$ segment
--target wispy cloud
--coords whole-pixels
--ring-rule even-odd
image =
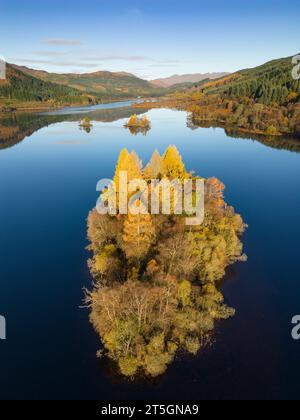
[[[25,59],[17,59],[16,62],[23,64],[32,65],[36,64],[37,65],[44,65],[46,64],[51,66],[66,67],[87,68],[95,68],[99,67],[97,63],[84,63],[73,61],[57,61],[45,60]]]
[[[150,62],[160,64],[175,64],[180,62],[178,60],[168,59],[169,58],[160,60],[155,58],[144,55],[99,55],[95,53],[94,55],[86,56],[87,57],[82,57],[82,59],[90,61],[135,61],[139,62],[140,61]]]
[[[19,63],[30,64],[48,64],[51,62],[48,60],[44,60],[28,59],[15,59],[17,60],[12,60]]]
[[[35,56],[46,57],[44,56],[53,57],[59,57],[68,55],[68,53],[59,51],[35,51],[31,53],[31,54]]]
[[[77,40],[67,39],[49,39],[43,41],[43,44],[59,46],[77,46],[82,44],[81,41]]]
[[[180,61],[170,58],[163,57],[157,58],[140,54],[123,54],[118,52],[111,54],[95,49],[71,48],[67,49],[53,48],[46,48],[38,50],[32,51],[29,56],[16,58],[13,62],[26,66],[35,68],[44,69],[50,72],[55,71],[61,73],[73,72],[86,73],[97,70],[104,69],[111,71],[115,71],[124,70],[133,73],[139,74],[143,73],[148,75],[147,79],[150,78],[149,74],[156,69],[173,69],[180,64]],[[68,40],[48,40],[47,42],[53,45],[75,45],[76,41]],[[138,71],[133,67],[135,63],[143,68]]]
[[[166,58],[160,59],[147,56],[143,55],[134,54],[130,55],[116,54],[104,54],[99,51],[95,50],[84,50],[78,49],[76,50],[64,51],[42,50],[34,51],[30,54],[33,56],[40,57],[44,61],[53,61],[53,58],[68,57],[72,61],[76,61],[82,63],[83,66],[85,62],[86,63],[97,63],[98,65],[102,62],[141,62],[148,63],[153,67],[161,67],[174,65],[179,63],[179,61],[174,59]],[[53,44],[60,42],[65,42],[67,41],[52,40]],[[71,42],[75,43],[75,41],[69,41],[69,46]]]
[[[152,61],[154,60],[150,58],[145,56],[131,55],[133,56],[113,55],[95,55],[97,54],[86,57],[81,57],[85,60],[90,61],[126,61],[135,62],[148,61]]]

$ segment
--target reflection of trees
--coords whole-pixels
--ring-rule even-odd
[[[148,119],[146,115],[143,115],[142,118],[138,118],[137,114],[136,113],[132,115],[131,115],[130,119],[124,127],[129,129],[132,135],[136,136],[136,135],[140,133],[146,136],[148,132],[151,128],[151,124],[149,119]]]
[[[87,115],[94,121],[105,122],[113,122],[120,119],[129,118],[133,111],[131,107],[129,108],[121,108],[101,110],[88,113],[68,115],[53,115],[53,113],[36,115],[38,114],[14,113],[0,115],[0,149],[3,149],[11,147],[24,140],[24,138],[29,136],[40,129],[49,125],[66,121],[71,121],[78,122]],[[144,113],[143,109],[134,111],[138,114]]]
[[[59,116],[53,117],[43,116],[39,116],[31,114],[12,114],[7,116],[0,118],[0,149],[10,148],[20,142],[26,137],[30,136],[36,131],[50,124],[58,122],[63,121],[63,117]]]
[[[239,238],[245,229],[244,221],[224,201],[223,195],[224,185],[214,177],[205,181],[205,193],[206,211],[204,225],[186,228],[184,216],[147,214],[145,204],[137,200],[142,214],[114,215],[101,215],[94,209],[90,214],[88,220],[88,235],[93,256],[89,261],[89,267],[95,281],[94,289],[86,294],[86,303],[91,309],[90,319],[96,330],[100,335],[108,356],[117,363],[122,374],[126,376],[134,376],[141,371],[152,377],[156,377],[164,373],[179,351],[183,350],[195,356],[207,340],[214,328],[215,320],[226,319],[235,314],[234,310],[225,306],[222,294],[217,290],[216,282],[224,277],[226,268],[238,261],[244,261],[243,247]],[[121,154],[116,168],[115,181],[117,195],[121,193],[117,182],[118,174],[126,169],[129,181],[138,178],[147,186],[148,177],[178,179],[180,183],[193,176],[186,172],[183,162],[176,148],[173,146],[168,148],[163,158],[156,152],[143,172],[136,152],[129,153],[125,148]],[[106,201],[111,196],[106,190],[104,196]]]
[[[204,122],[197,124],[189,117],[186,126],[192,130],[196,130],[198,128],[223,128],[227,136],[233,138],[251,140],[257,141],[267,146],[272,148],[286,150],[297,153],[300,153],[300,139],[295,137],[289,136],[269,136],[257,134],[250,133],[240,130],[237,128],[231,128],[224,125],[213,122]]]
[[[243,139],[250,140],[258,141],[263,144],[267,146],[272,148],[277,149],[287,150],[293,152],[300,153],[300,139],[293,137],[283,136],[277,137],[279,136],[272,136],[254,135],[240,132],[240,131],[232,129],[225,129],[226,135],[233,138]]]
[[[89,134],[92,130],[92,126],[81,126],[79,127],[81,131],[84,131]]]
[[[133,136],[137,136],[139,134],[143,134],[141,135],[147,136],[148,133],[151,129],[151,127],[135,127],[131,126],[133,127],[127,127],[130,132]]]

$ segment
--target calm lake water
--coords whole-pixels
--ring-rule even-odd
[[[45,399],[189,399],[300,398],[300,343],[291,339],[291,318],[300,312],[300,260],[299,256],[300,216],[300,148],[296,140],[268,143],[226,136],[223,129],[201,128],[194,130],[188,127],[186,113],[167,110],[154,110],[147,113],[153,125],[147,136],[133,136],[122,126],[133,110],[114,105],[115,109],[93,109],[91,113],[94,125],[90,134],[79,130],[78,122],[81,114],[60,112],[56,115],[8,117],[5,122],[12,132],[0,144],[0,240],[0,313],[7,319],[7,341],[0,341],[0,398]],[[112,177],[118,156],[122,148],[135,149],[146,163],[156,148],[162,153],[171,143],[177,146],[188,168],[205,177],[216,176],[226,184],[226,201],[242,215],[249,228],[243,239],[249,259],[247,263],[234,265],[228,272],[222,286],[226,302],[238,310],[235,318],[217,324],[213,346],[203,350],[197,358],[181,357],[170,367],[166,375],[156,381],[132,383],[119,377],[107,360],[100,361],[94,356],[101,345],[88,320],[88,312],[80,308],[83,296],[82,288],[92,286],[86,262],[90,254],[86,250],[86,217],[97,201],[96,183],[99,179]]]

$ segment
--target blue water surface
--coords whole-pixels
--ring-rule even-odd
[[[270,147],[258,141],[228,137],[223,129],[201,128],[194,130],[188,129],[186,113],[168,110],[153,110],[147,113],[153,126],[147,136],[133,136],[124,127],[125,119],[116,117],[112,122],[94,121],[91,133],[79,130],[78,121],[64,121],[47,125],[12,147],[0,150],[0,313],[7,319],[7,341],[0,341],[0,398],[45,399],[189,399],[300,398],[300,342],[291,340],[292,316],[300,313],[300,258],[299,254],[300,224],[300,153]],[[121,148],[135,149],[146,164],[156,147],[162,154],[169,144],[175,144],[180,151],[187,168],[204,177],[217,176],[226,186],[226,201],[240,213],[249,227],[243,239],[249,262],[233,266],[228,272],[222,286],[226,303],[237,309],[236,317],[217,325],[214,343],[195,358],[179,357],[164,376],[152,382],[140,380],[136,384],[120,378],[107,360],[98,360],[95,355],[101,344],[88,319],[88,310],[82,309],[83,287],[91,287],[91,279],[87,267],[86,219],[97,200],[96,184],[99,179],[112,177]]]

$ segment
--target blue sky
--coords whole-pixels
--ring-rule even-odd
[[[88,0],[84,1],[68,0],[0,0],[1,19],[0,32],[0,53],[7,61],[53,72],[90,72],[99,70],[126,71],[148,79],[178,74],[218,71],[233,71],[243,68],[256,66],[271,59],[297,54],[300,50],[300,0],[251,0],[216,0],[210,1],[178,0]]]

